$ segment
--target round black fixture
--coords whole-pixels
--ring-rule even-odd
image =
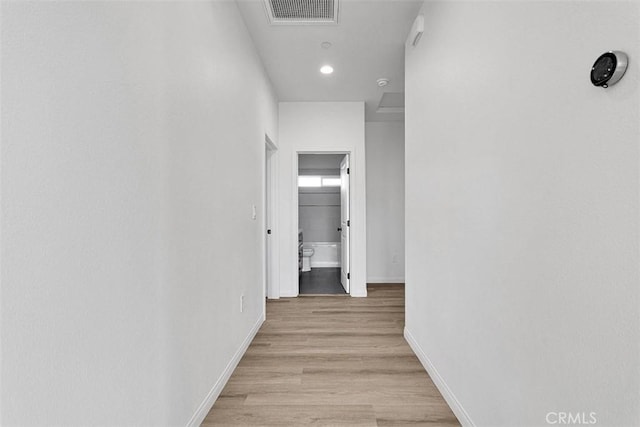
[[[593,85],[605,88],[618,82],[624,74],[627,68],[628,62],[628,58],[625,53],[618,51],[611,51],[603,54],[596,60],[591,69],[591,81]]]

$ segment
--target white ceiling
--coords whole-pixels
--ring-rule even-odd
[[[366,121],[403,120],[403,113],[375,113],[384,92],[404,92],[404,42],[424,0],[340,0],[339,21],[338,25],[269,25],[263,0],[238,0],[238,6],[274,86],[280,101],[366,101]],[[333,65],[335,72],[328,76],[322,75],[318,69],[325,64]],[[377,86],[376,80],[382,77],[390,78],[390,82],[384,89]],[[331,48],[323,49],[320,44],[325,41],[333,43]]]

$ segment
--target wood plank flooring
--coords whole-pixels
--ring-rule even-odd
[[[400,425],[459,426],[457,420],[403,337],[404,319],[404,289],[402,285],[369,286],[369,298],[353,298],[346,296],[317,296],[267,301],[267,318],[204,422],[201,426],[396,426]]]

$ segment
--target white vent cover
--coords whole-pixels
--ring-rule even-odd
[[[268,18],[271,24],[280,25],[338,24],[338,0],[264,0]]]

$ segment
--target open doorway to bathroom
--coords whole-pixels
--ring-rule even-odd
[[[349,267],[349,155],[345,153],[337,154],[314,154],[298,154],[298,239],[299,295],[349,295]]]

